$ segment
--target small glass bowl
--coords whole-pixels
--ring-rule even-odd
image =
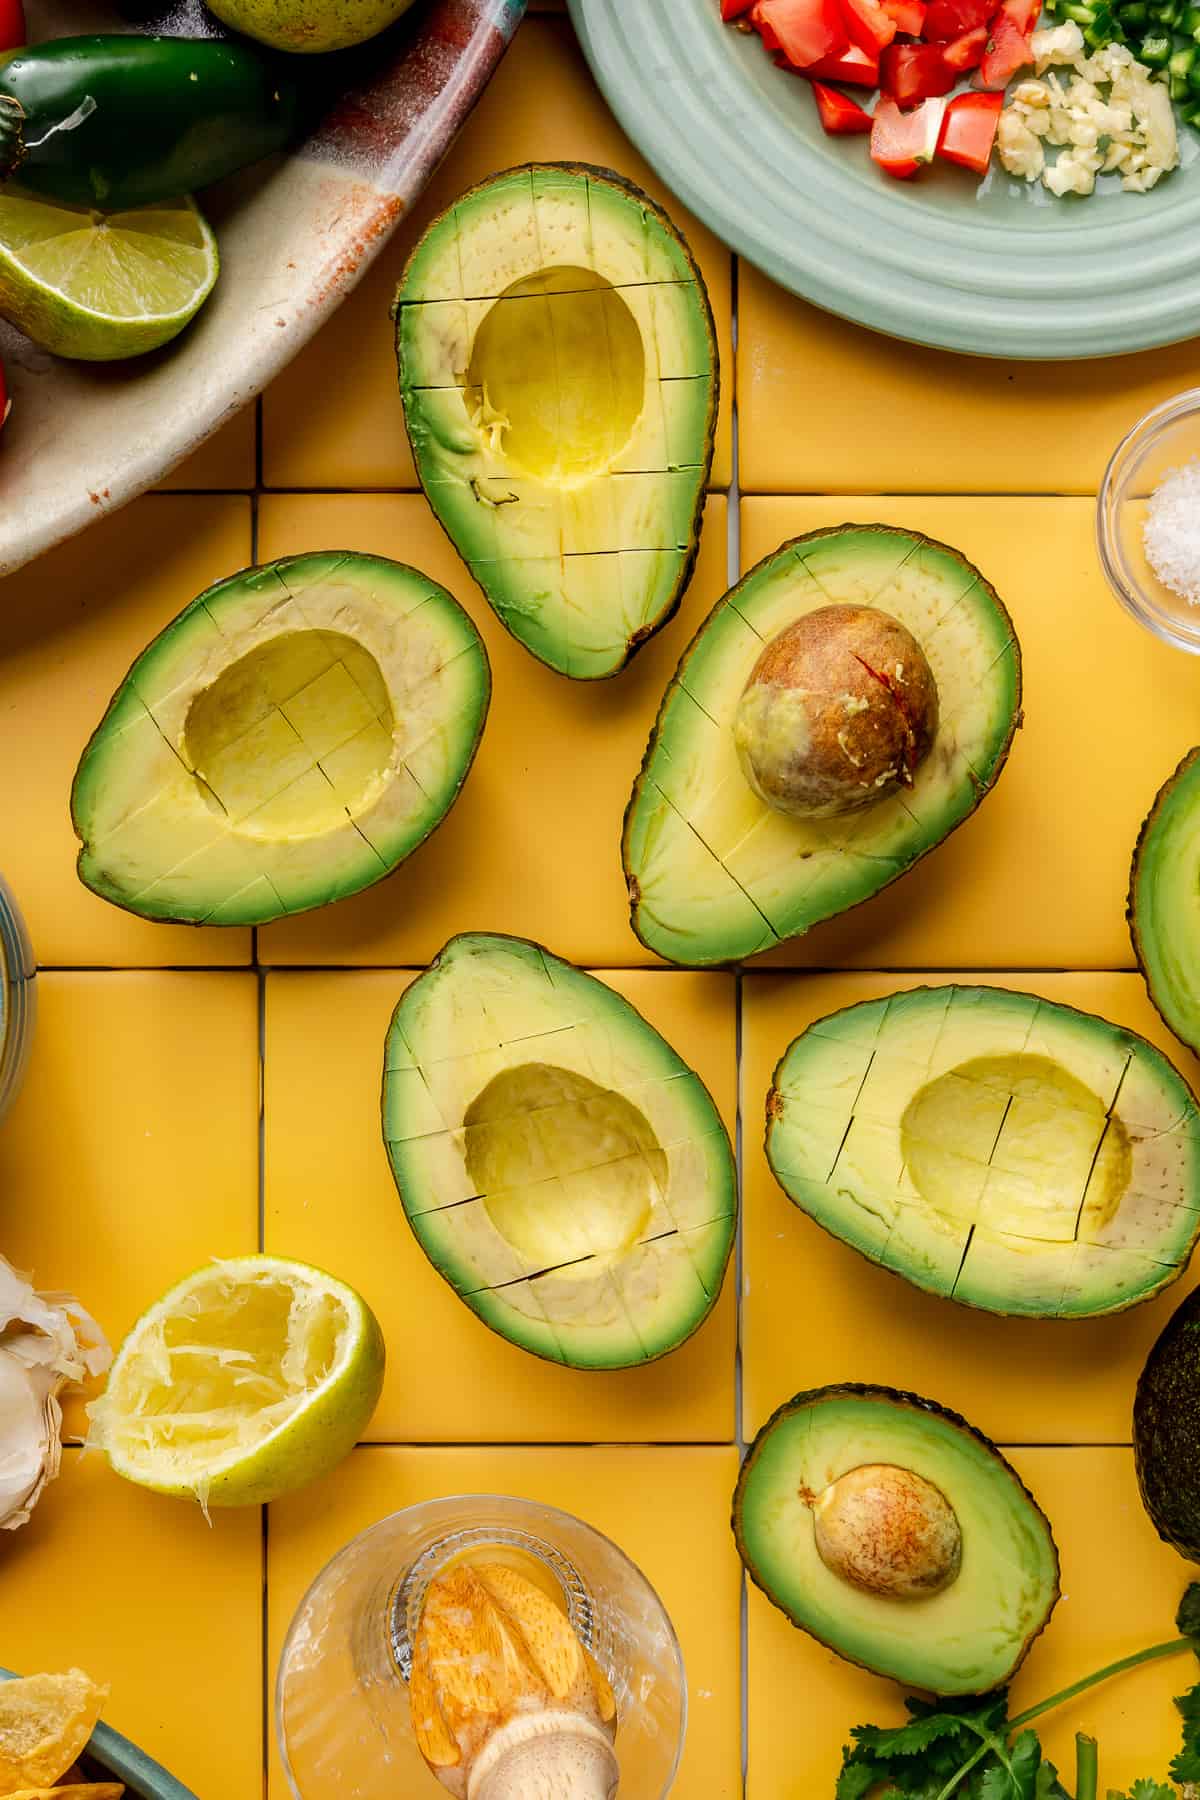
[[[19,910],[7,884],[0,877],[0,1119],[6,1113],[21,1084],[30,1053],[35,1015],[35,964],[32,948]]]
[[[1162,583],[1151,568],[1144,549],[1143,532],[1150,497],[1167,473],[1200,456],[1200,387],[1182,393],[1147,413],[1118,444],[1105,473],[1097,502],[1097,542],[1102,567],[1117,598],[1126,611],[1164,641],[1193,654],[1200,654],[1200,605],[1193,605]]]
[[[609,1539],[581,1520],[542,1503],[501,1495],[460,1495],[414,1504],[367,1529],[336,1555],[313,1582],[293,1619],[280,1658],[276,1686],[276,1733],[294,1800],[411,1800],[445,1793],[421,1757],[411,1725],[407,1686],[415,1631],[428,1582],[439,1568],[465,1551],[493,1545],[533,1557],[561,1592],[563,1609],[612,1684],[618,1715],[615,1749],[621,1772],[620,1792],[634,1800],[666,1800],[676,1774],[686,1731],[687,1687],[680,1645],[662,1602],[644,1575]]]

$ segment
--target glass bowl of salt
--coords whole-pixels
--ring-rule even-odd
[[[1097,537],[1100,560],[1115,595],[1125,609],[1160,638],[1190,653],[1200,654],[1200,392],[1199,388],[1180,394],[1146,414],[1121,441],[1110,460],[1097,499]]]

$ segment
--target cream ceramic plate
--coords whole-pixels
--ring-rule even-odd
[[[1181,168],[1148,195],[1122,193],[1116,176],[1102,177],[1093,198],[1061,200],[993,168],[984,182],[945,164],[908,183],[889,179],[871,164],[862,138],[828,138],[821,129],[807,82],[774,64],[757,39],[721,24],[717,0],[568,0],[573,20],[600,87],[633,141],[685,204],[737,251],[792,291],[836,313],[895,336],[986,357],[1062,359],[1109,355],[1188,339],[1200,324],[1200,137],[1181,126]]]
[[[525,0],[418,0],[411,14],[379,41],[381,73],[335,106],[314,136],[291,155],[245,172],[203,195],[202,206],[217,231],[223,268],[214,296],[179,342],[147,358],[108,366],[57,362],[0,322],[0,357],[6,369],[14,409],[0,437],[0,576],[157,482],[268,383],[353,287],[441,160],[501,56],[525,9]],[[129,26],[102,5],[82,0],[35,0],[29,9],[37,39]],[[186,32],[202,17],[198,7],[170,29]]]

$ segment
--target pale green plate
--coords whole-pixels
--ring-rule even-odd
[[[982,185],[965,170],[937,166],[911,182],[892,181],[870,163],[864,138],[830,139],[822,133],[806,80],[775,67],[757,39],[721,24],[717,0],[568,0],[570,12],[597,81],[628,135],[682,201],[732,247],[792,291],[835,313],[900,338],[989,357],[1056,359],[1096,357],[1179,341],[1200,332],[1200,145],[1192,129],[1180,127],[1182,166],[1148,195],[1123,194],[1115,177],[1103,177],[1095,196],[1060,200],[994,170]]]

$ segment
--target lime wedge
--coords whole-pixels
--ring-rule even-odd
[[[8,186],[0,188],[0,313],[43,347],[61,356],[90,360],[111,360],[140,354],[166,344],[191,320],[214,286],[219,266],[215,236],[189,197],[127,212],[108,213],[47,201]]]
[[[104,1395],[89,1408],[92,1425],[89,1443],[105,1451],[115,1472],[144,1487],[218,1507],[263,1503],[323,1475],[351,1450],[374,1410],[384,1377],[384,1343],[376,1317],[355,1290],[306,1265],[265,1255],[213,1263],[185,1279],[146,1312],[130,1332],[116,1357]]]

